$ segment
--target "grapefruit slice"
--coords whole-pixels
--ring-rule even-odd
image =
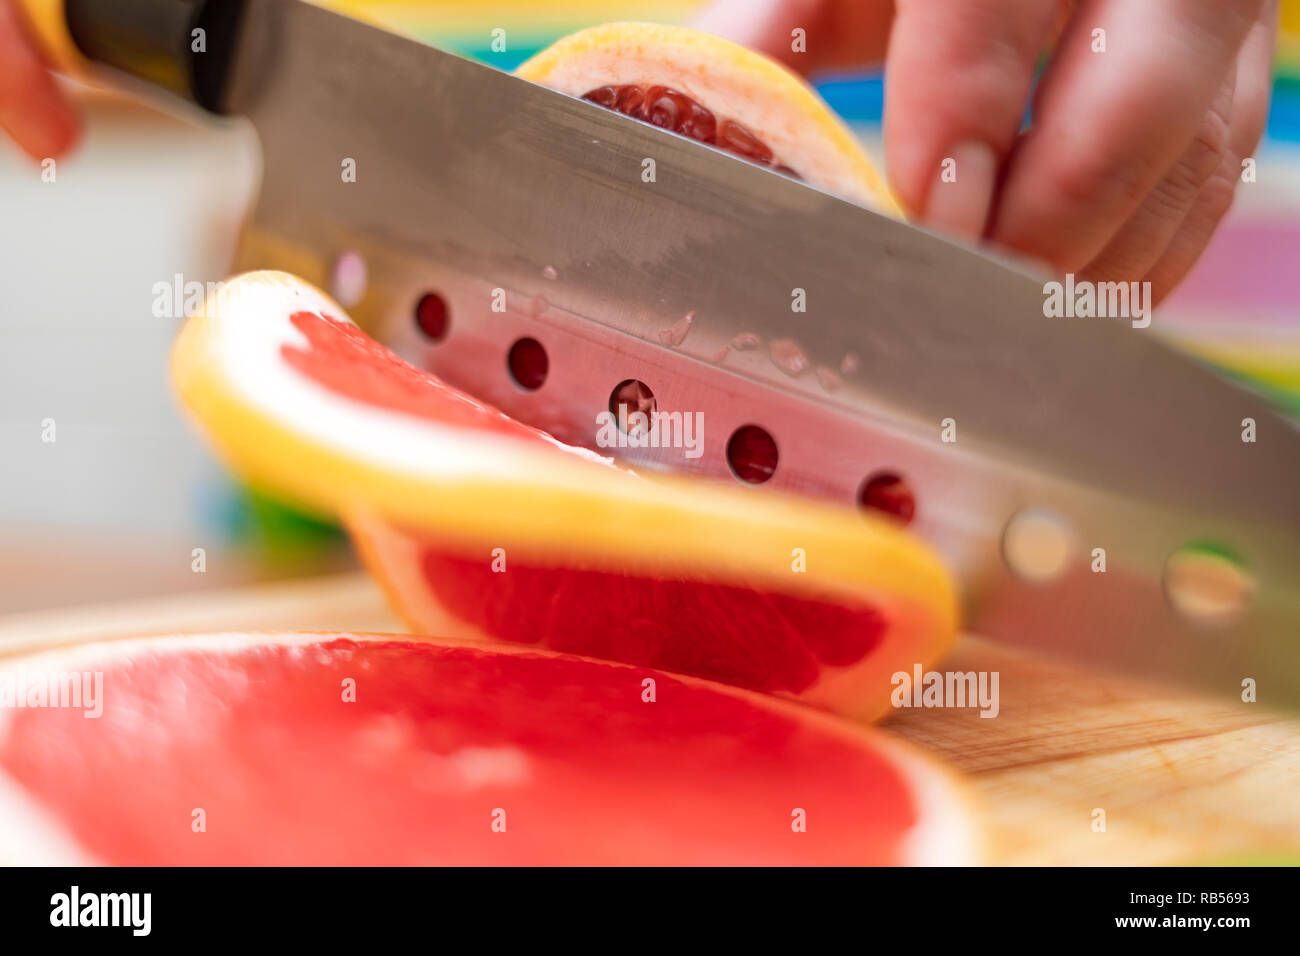
[[[972,840],[962,798],[944,773],[883,734],[775,699],[689,678],[547,652],[369,635],[315,634],[213,634],[104,641],[0,661],[0,686],[23,687],[26,701],[52,682],[87,695],[65,697],[66,706],[0,708],[0,863],[17,864],[216,865],[349,864],[931,864],[971,862]]]
[[[310,508],[344,517],[396,608],[415,632],[465,638],[505,638],[711,678],[758,690],[782,693],[864,720],[888,709],[892,674],[934,662],[953,640],[957,617],[953,584],[935,554],[887,518],[870,518],[819,502],[683,478],[638,476],[585,449],[568,446],[475,401],[369,339],[323,293],[284,273],[251,273],[232,280],[187,322],[175,346],[172,372],[181,397],[230,464],[252,483]]]
[[[620,21],[585,29],[562,39],[524,63],[516,71],[519,76],[696,139],[755,162],[775,168],[861,204],[901,217],[901,210],[854,135],[806,82],[777,62],[727,40],[685,27]]]

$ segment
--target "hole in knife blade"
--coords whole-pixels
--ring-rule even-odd
[[[1256,591],[1256,582],[1241,558],[1227,548],[1211,542],[1190,542],[1174,552],[1165,563],[1163,581],[1166,598],[1173,609],[1192,623],[1208,626],[1223,626],[1233,623],[1243,615]]]
[[[872,474],[861,484],[858,495],[858,503],[862,509],[891,516],[905,524],[910,523],[915,515],[915,496],[907,482],[896,473],[886,471]]]
[[[345,308],[351,308],[361,302],[364,297],[368,283],[368,271],[364,258],[358,253],[350,251],[342,254],[336,259],[331,271],[331,290],[335,299]]]
[[[508,369],[515,383],[525,390],[537,390],[545,381],[548,373],[549,361],[546,351],[540,342],[532,338],[525,337],[516,341],[510,348],[507,359]]]
[[[1009,521],[1004,531],[1002,544],[1003,556],[1006,566],[1017,576],[1034,584],[1045,584],[1059,577],[1067,568],[1075,548],[1074,534],[1064,518],[1052,511],[1034,508],[1019,512]]]
[[[734,475],[742,481],[753,484],[761,484],[773,478],[779,455],[775,441],[766,430],[756,425],[746,425],[737,429],[729,439],[726,450],[728,463]]]
[[[417,326],[426,338],[432,342],[440,342],[445,338],[449,329],[450,320],[448,306],[442,296],[432,291],[421,296],[415,307],[415,319]]]
[[[635,379],[627,379],[617,385],[611,393],[609,401],[609,410],[620,430],[631,437],[637,437],[648,432],[653,422],[653,418],[657,410],[657,401],[652,390],[644,383]]]

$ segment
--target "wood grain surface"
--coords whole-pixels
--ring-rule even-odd
[[[1259,856],[1300,859],[1300,722],[1251,704],[1156,689],[1043,661],[975,638],[964,638],[942,666],[943,670],[997,670],[1000,675],[1000,712],[995,719],[980,718],[976,709],[901,710],[882,724],[964,771],[973,782],[988,831],[990,862],[1005,864],[1168,864],[1220,862]],[[1094,810],[1105,811],[1105,832],[1093,831]]]
[[[1300,723],[1253,704],[1206,699],[1086,673],[964,637],[941,669],[998,671],[1000,706],[997,718],[981,718],[977,709],[903,709],[881,725],[957,768],[969,782],[986,839],[988,862],[1000,864],[1142,864],[1223,862],[1248,857],[1300,860]],[[0,654],[97,638],[188,631],[307,629],[391,632],[403,630],[372,581],[356,573],[131,602],[0,616]],[[1094,830],[1095,810],[1105,811],[1105,832]]]

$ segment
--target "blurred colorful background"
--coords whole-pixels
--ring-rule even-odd
[[[88,136],[77,154],[59,163],[56,188],[7,143],[0,143],[0,534],[0,614],[197,589],[339,568],[352,561],[338,532],[249,493],[231,482],[180,417],[169,392],[165,360],[181,317],[153,314],[159,278],[206,282],[223,278],[259,171],[256,140],[239,122],[211,122],[105,91],[87,90]],[[1157,314],[1157,328],[1300,413],[1300,0],[1283,0],[1273,105],[1265,143],[1258,150],[1257,182],[1241,187],[1232,213],[1194,274]],[[694,0],[551,0],[471,3],[464,0],[336,0],[331,5],[508,70],[561,35],[594,23],[624,18],[686,23],[703,4]],[[883,83],[876,72],[817,76],[819,90],[877,152]],[[507,29],[507,50],[492,52],[491,30]],[[204,549],[204,570],[194,570],[195,548]]]

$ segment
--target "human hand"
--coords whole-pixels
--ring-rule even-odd
[[[36,44],[32,39],[12,0],[0,0],[0,127],[28,154],[38,160],[60,155],[72,146],[80,133],[80,121],[74,106],[49,73]]]
[[[1149,281],[1158,301],[1192,268],[1231,202],[1245,159],[1251,157],[1267,121],[1277,0],[720,0],[695,24],[771,55],[801,72],[885,61],[884,137],[889,181],[899,200],[916,219],[958,236],[984,238],[1098,281]],[[1047,52],[1047,65],[1032,98],[1033,127],[1020,130],[1039,60]],[[804,29],[807,53],[792,51],[791,30]],[[957,177],[944,181],[944,160]]]

